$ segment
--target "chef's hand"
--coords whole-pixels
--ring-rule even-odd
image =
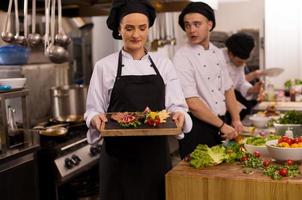
[[[252,87],[248,90],[248,93],[251,94],[259,94],[263,87],[263,83],[264,82],[260,81],[258,82]]]
[[[100,113],[102,114],[97,115],[92,118],[91,123],[92,127],[96,129],[100,132],[102,124],[108,121],[105,114],[104,113]]]
[[[254,73],[254,78],[260,78],[260,77],[265,75],[265,73],[261,70],[256,70],[252,73]]]
[[[232,123],[232,125],[235,129],[237,133],[241,133],[243,130],[243,126],[240,120],[233,120]]]
[[[236,138],[238,134],[236,130],[231,126],[229,126],[229,125],[225,123],[221,128],[220,131],[222,137],[229,140]]]
[[[174,112],[173,115],[172,119],[174,120],[178,127],[180,127],[182,130],[182,126],[183,128],[185,118],[184,113],[180,112]]]

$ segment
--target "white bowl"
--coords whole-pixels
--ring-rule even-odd
[[[21,88],[23,88],[25,84],[26,80],[26,78],[7,78],[5,79],[0,79],[0,85],[6,85],[11,86],[12,89]]]
[[[266,157],[268,157],[270,155],[268,151],[266,146],[265,145],[263,146],[257,146],[250,144],[246,144],[245,142],[244,146],[247,151],[248,152],[252,154],[256,151],[258,151],[259,152],[261,156]]]
[[[267,149],[271,157],[277,160],[283,161],[288,160],[292,160],[297,161],[302,160],[302,148],[293,148],[277,147],[278,140],[271,140],[266,142]]]
[[[255,127],[260,128],[264,128],[266,127],[268,122],[269,122],[270,118],[268,117],[256,115],[253,115],[249,117],[250,120]]]

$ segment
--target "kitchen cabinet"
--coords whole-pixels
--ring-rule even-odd
[[[188,162],[181,161],[170,171],[166,175],[166,200],[266,200],[270,199],[279,200],[301,200],[302,182],[302,178],[301,176],[293,178],[284,178],[281,180],[273,180],[269,177],[263,175],[261,171],[252,173],[254,174],[243,174],[241,165],[235,164],[223,164],[202,169],[195,169],[189,166]]]
[[[25,148],[21,151],[21,150],[16,153],[9,155],[8,151],[6,156],[2,155],[0,157],[0,200],[18,200],[22,199],[29,200],[38,200],[39,195],[38,186],[38,172],[36,155],[36,151],[38,147],[37,145],[31,147]]]

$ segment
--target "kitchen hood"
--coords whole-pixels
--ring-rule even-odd
[[[68,17],[75,17],[80,16],[84,17],[93,16],[101,16],[108,15],[111,5],[112,0],[62,0],[63,10],[63,16]],[[150,0],[150,1],[158,12],[167,12],[180,11],[191,1],[187,0]],[[37,4],[37,12],[44,15],[44,0],[36,0]],[[1,0],[0,10],[7,11],[9,0]],[[23,8],[24,0],[18,0],[19,8]],[[31,8],[31,0],[29,0],[29,8]]]

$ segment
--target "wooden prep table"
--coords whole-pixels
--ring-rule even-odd
[[[302,178],[301,176],[293,178],[283,178],[280,180],[274,180],[262,174],[262,171],[256,171],[252,174],[244,174],[241,165],[237,164],[223,164],[202,169],[195,169],[189,166],[188,162],[181,161],[170,171],[166,175],[166,200],[300,200],[302,197]]]

